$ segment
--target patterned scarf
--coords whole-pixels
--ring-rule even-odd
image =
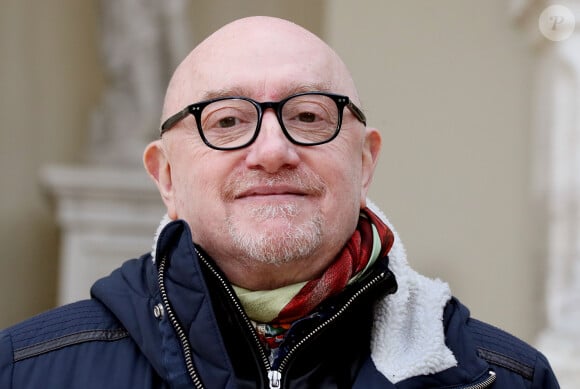
[[[387,255],[394,241],[394,236],[391,230],[369,209],[365,208],[361,212],[356,230],[335,260],[319,278],[269,291],[251,291],[235,286],[234,289],[249,317],[259,323],[267,323],[285,327],[294,321],[305,316],[323,301],[329,297],[341,292],[349,283],[355,282],[370,268],[377,258],[382,258]]]

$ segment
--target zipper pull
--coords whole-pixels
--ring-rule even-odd
[[[282,375],[279,371],[275,370],[274,371],[271,370],[268,372],[268,376],[270,385],[270,389],[275,389],[280,388]]]

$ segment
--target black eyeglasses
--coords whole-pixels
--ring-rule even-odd
[[[270,108],[274,110],[282,130],[285,135],[292,143],[303,146],[311,146],[323,144],[332,141],[338,134],[341,127],[344,107],[348,108],[359,121],[366,125],[366,118],[362,111],[345,96],[322,92],[307,92],[293,95],[277,102],[259,102],[246,97],[226,97],[213,99],[193,104],[186,107],[181,111],[167,119],[161,127],[161,136],[190,114],[194,116],[200,136],[208,147],[219,150],[231,150],[243,148],[249,146],[258,136],[264,111]]]

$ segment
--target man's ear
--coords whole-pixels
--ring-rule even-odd
[[[166,206],[169,218],[173,220],[177,219],[174,194],[172,182],[171,167],[169,160],[167,157],[165,148],[161,140],[155,140],[148,145],[145,150],[143,156],[143,162],[146,170],[156,184],[161,195],[162,199]]]
[[[375,168],[377,164],[382,142],[381,136],[378,130],[374,128],[366,128],[362,157],[362,180],[360,205],[362,210],[366,205],[367,194],[372,180]]]

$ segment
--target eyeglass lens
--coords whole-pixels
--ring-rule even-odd
[[[333,99],[327,96],[313,94],[295,96],[285,102],[281,109],[280,116],[282,120],[282,124],[288,134],[294,141],[304,144],[313,144],[327,141],[334,136],[338,128],[339,116],[337,105]],[[258,129],[259,115],[259,108],[249,101],[235,98],[215,101],[205,107],[202,112],[200,126],[207,141],[214,146],[224,148],[230,148],[242,146],[249,143]]]

